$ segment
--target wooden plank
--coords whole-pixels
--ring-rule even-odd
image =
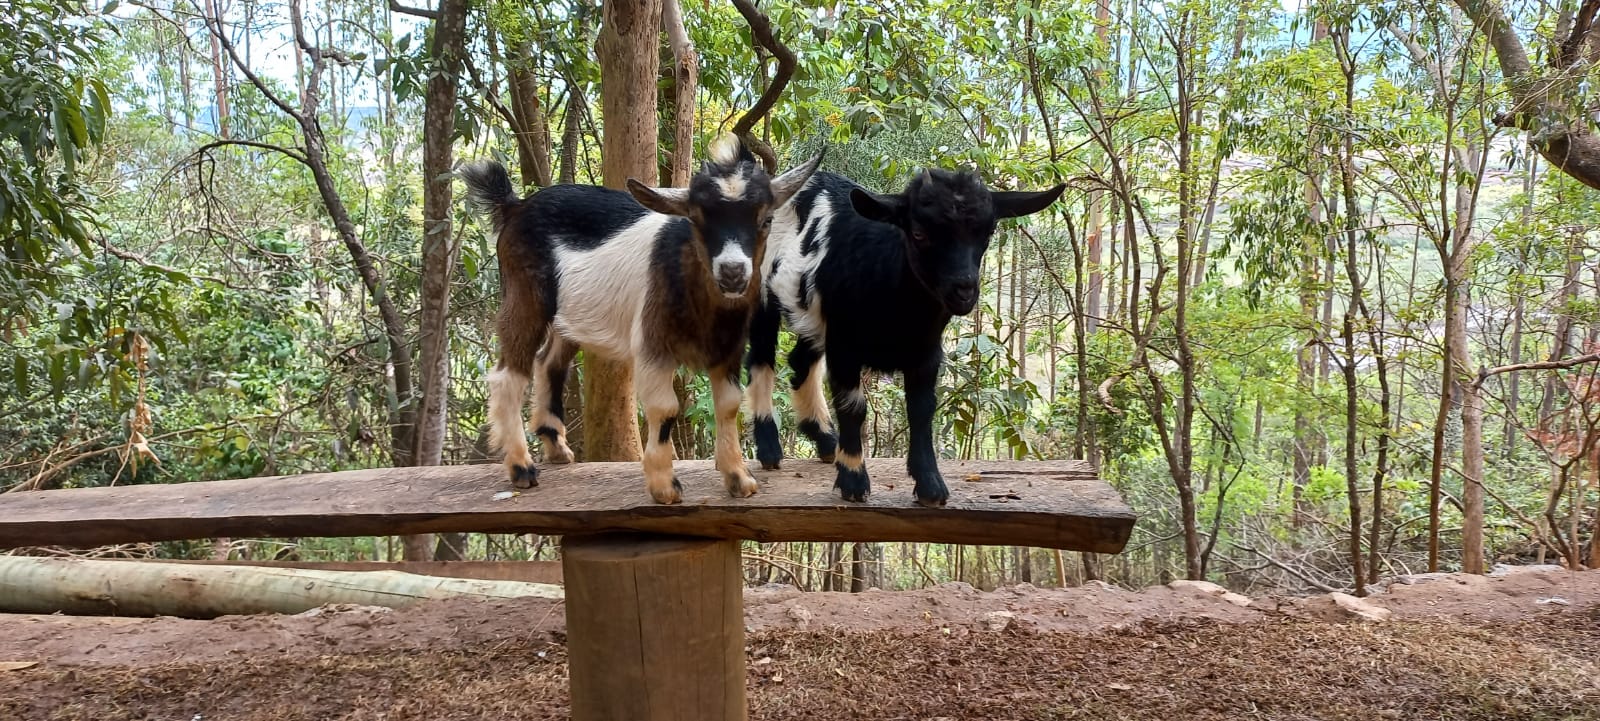
[[[900,541],[1025,546],[1116,553],[1124,547],[1136,518],[1120,496],[1080,461],[945,461],[941,467],[952,494],[946,508],[923,508],[914,503],[903,459],[871,459],[875,493],[864,503],[845,503],[832,489],[833,465],[792,458],[782,470],[755,472],[762,490],[749,499],[728,498],[711,461],[679,461],[675,465],[684,489],[684,503],[667,506],[651,502],[637,463],[592,463],[542,467],[539,486],[502,501],[494,496],[511,488],[499,466],[478,465],[363,470],[254,479],[0,494],[0,548],[47,545],[85,547],[119,543],[224,537],[337,537],[457,532],[568,534],[625,531],[765,541]]]
[[[102,560],[205,565],[218,565],[356,572],[395,571],[417,575],[447,578],[512,581],[535,583],[562,584],[561,561],[307,561],[183,559],[142,559],[98,559]]]

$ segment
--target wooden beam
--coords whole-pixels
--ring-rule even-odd
[[[945,461],[941,467],[952,493],[947,507],[930,509],[915,505],[903,459],[871,459],[874,492],[865,503],[844,503],[832,488],[833,465],[793,458],[780,470],[755,472],[762,490],[750,499],[729,499],[711,461],[681,461],[674,464],[684,488],[683,504],[656,505],[646,492],[638,463],[590,463],[541,467],[540,486],[497,501],[497,495],[511,488],[500,467],[483,465],[378,469],[252,479],[0,494],[0,548],[35,546],[89,547],[120,543],[225,537],[338,537],[455,532],[567,534],[624,531],[766,541],[899,541],[1028,546],[1109,553],[1121,552],[1136,518],[1114,489],[1097,479],[1084,461]]]

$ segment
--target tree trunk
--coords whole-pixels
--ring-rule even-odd
[[[218,137],[226,139],[230,137],[229,122],[230,117],[228,81],[226,61],[222,53],[220,43],[215,33],[207,33],[210,41],[211,62],[214,84],[214,118]],[[220,9],[216,0],[205,0],[201,11],[219,27],[223,26]]]
[[[541,597],[559,599],[563,594],[560,586],[509,581],[487,581],[426,576],[394,571],[332,571],[290,568],[11,556],[0,556],[0,612],[15,613],[139,616],[172,616],[196,618],[267,613],[296,614],[327,604],[402,607],[422,600],[460,597],[495,598]]]
[[[1502,456],[1508,460],[1513,457],[1519,436],[1520,373],[1510,372],[1506,404]],[[1526,293],[1514,292],[1513,325],[1509,362],[1514,365],[1522,363],[1523,338],[1526,310]],[[1524,202],[1522,213],[1523,228],[1532,228],[1535,199],[1536,158],[1530,154],[1523,180]],[[1519,270],[1526,270],[1526,255],[1519,253]]]
[[[540,99],[538,79],[531,66],[534,58],[531,48],[525,44],[516,47],[509,57],[508,86],[511,102],[510,111],[516,126],[513,130],[516,137],[520,175],[524,185],[546,187],[552,183],[551,160],[551,142],[547,116]]]
[[[629,176],[647,181],[657,177],[656,85],[661,9],[660,0],[620,0],[604,3],[602,25],[595,49],[602,65],[602,114],[604,118],[602,152],[604,186],[624,190]],[[640,458],[638,422],[633,391],[632,365],[586,353],[584,387],[584,421],[586,460],[634,461]]]
[[[867,549],[864,543],[857,542],[852,544],[850,583],[849,591],[853,593],[860,593],[866,590],[867,584],[866,578],[867,574]]]
[[[415,466],[441,465],[445,437],[449,392],[449,326],[450,284],[456,251],[452,230],[453,185],[451,172],[457,86],[461,63],[467,0],[441,0],[433,29],[431,51],[432,69],[426,90],[423,126],[423,218],[421,306],[419,336],[422,396],[416,424]],[[435,541],[429,534],[405,537],[405,560],[430,561]]]
[[[584,105],[586,101],[582,89],[572,77],[566,79],[568,96],[564,109],[562,130],[563,134],[557,182],[563,184],[575,183],[580,146],[582,142],[582,124],[584,117]]]
[[[1531,144],[1556,168],[1592,188],[1600,188],[1600,139],[1585,120],[1564,120],[1570,100],[1578,91],[1576,84],[1583,74],[1572,69],[1591,64],[1597,32],[1592,6],[1585,2],[1581,8],[1589,13],[1579,31],[1569,22],[1564,34],[1554,37],[1547,59],[1555,77],[1536,77],[1526,49],[1504,13],[1501,3],[1484,0],[1455,0],[1455,4],[1470,17],[1494,51],[1513,102],[1511,109],[1495,118],[1496,125],[1526,129],[1537,140]]]
[[[1095,189],[1089,193],[1089,208],[1086,235],[1087,270],[1089,274],[1087,297],[1083,303],[1087,335],[1093,335],[1097,329],[1101,313],[1104,274],[1102,269],[1103,245],[1102,231],[1105,225],[1105,190]],[[1110,57],[1109,29],[1111,24],[1110,11],[1110,0],[1096,0],[1095,32],[1097,39]],[[1113,93],[1120,82],[1120,75],[1115,72],[1116,68],[1104,64],[1096,72],[1102,84],[1109,73],[1113,79]],[[1084,369],[1080,367],[1080,376]],[[1087,399],[1080,398],[1080,403]]]
[[[676,187],[687,187],[693,172],[696,96],[698,85],[698,63],[695,49],[685,29],[678,0],[662,0],[662,20],[674,57],[674,140],[671,170],[671,186]]]

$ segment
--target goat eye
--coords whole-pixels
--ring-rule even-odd
[[[920,245],[923,245],[927,243],[927,239],[925,233],[919,229],[917,230],[913,230],[911,234],[913,241]]]

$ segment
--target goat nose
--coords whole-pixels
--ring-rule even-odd
[[[969,281],[964,281],[956,284],[953,290],[956,298],[963,302],[969,302],[975,299],[977,295],[977,283]]]
[[[719,287],[724,293],[733,294],[742,294],[746,289],[748,281],[748,271],[742,263],[720,263],[717,268],[716,279]]]

